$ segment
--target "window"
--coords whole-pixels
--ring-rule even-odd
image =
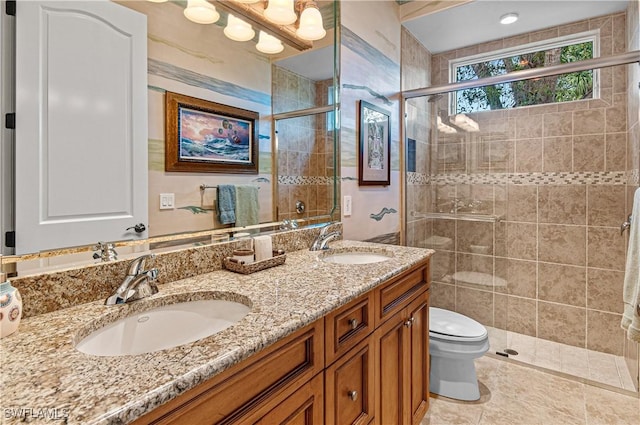
[[[452,113],[456,114],[490,110],[506,109],[519,107],[597,98],[597,70],[587,70],[578,72],[462,90],[452,93]],[[522,70],[556,65],[598,57],[597,31],[523,46],[517,48],[450,61],[451,81],[456,82],[474,80]]]

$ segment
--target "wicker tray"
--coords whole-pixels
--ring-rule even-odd
[[[273,251],[273,257],[271,258],[249,264],[245,264],[234,261],[229,257],[224,258],[223,262],[223,266],[227,269],[234,272],[245,274],[249,274],[269,268],[284,264],[287,255],[281,250],[277,251]]]

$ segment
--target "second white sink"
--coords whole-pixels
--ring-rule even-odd
[[[331,251],[325,252],[320,255],[320,259],[325,262],[343,264],[369,264],[382,262],[390,259],[392,255],[385,252],[375,252],[360,250],[350,250],[346,251]]]
[[[227,300],[213,299],[177,303],[158,307],[120,319],[91,333],[76,345],[76,349],[84,353],[99,356],[110,356],[133,355],[152,352],[174,347],[192,342],[217,333],[235,324],[248,314],[251,308],[244,304]]]

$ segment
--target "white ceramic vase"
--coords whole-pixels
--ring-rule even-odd
[[[22,300],[18,289],[12,286],[8,280],[0,284],[0,338],[3,338],[17,331],[22,315]]]

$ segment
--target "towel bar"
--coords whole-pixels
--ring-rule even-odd
[[[207,189],[216,189],[219,187],[216,185],[211,185],[201,184],[199,187],[201,191],[203,191]],[[260,189],[259,185],[258,188],[259,189]]]

